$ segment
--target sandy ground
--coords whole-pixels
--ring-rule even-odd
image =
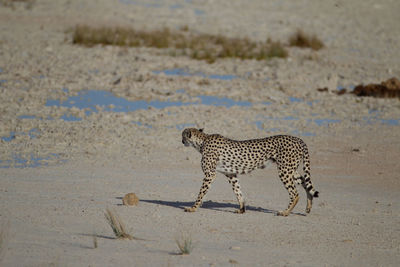
[[[351,88],[358,84],[379,83],[392,77],[400,78],[400,4],[396,1],[252,1],[109,1],[37,0],[30,9],[20,2],[12,8],[0,4],[0,215],[1,230],[0,257],[1,266],[341,266],[398,266],[400,262],[400,181],[400,103],[398,99],[359,98],[349,94],[339,96],[333,92],[343,87]],[[194,202],[201,184],[200,153],[181,145],[181,129],[194,126],[203,127],[207,133],[219,133],[231,138],[246,139],[278,134],[298,135],[308,144],[311,155],[312,180],[321,197],[315,200],[311,214],[305,216],[306,194],[300,189],[300,201],[289,217],[275,216],[276,212],[287,206],[288,196],[279,179],[274,165],[241,177],[241,186],[247,202],[247,213],[240,215],[233,212],[238,207],[233,193],[223,174],[218,176],[197,213],[186,213],[182,210]],[[225,59],[209,64],[184,57],[171,57],[167,51],[148,48],[80,47],[71,43],[71,30],[76,24],[129,26],[151,29],[167,26],[173,30],[187,25],[192,31],[264,40],[268,37],[285,43],[298,28],[317,35],[327,47],[317,52],[306,49],[289,48],[289,58],[265,61]],[[87,91],[107,92],[133,106],[143,100],[156,101],[142,109],[120,111],[117,104],[111,103],[72,107]],[[104,216],[106,208],[115,209],[137,241],[116,240]],[[175,241],[181,235],[188,235],[195,247],[189,256],[180,256]],[[122,206],[122,197],[128,192],[135,192],[141,201],[134,207]],[[206,97],[228,97],[234,106],[206,104]],[[182,70],[186,75],[173,75],[176,69]],[[320,87],[327,87],[329,92],[317,92]],[[153,103],[168,103],[161,109]],[[93,235],[99,246],[94,248]]]

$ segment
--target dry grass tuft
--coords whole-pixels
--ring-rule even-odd
[[[132,240],[133,238],[134,237],[129,234],[128,234],[124,225],[121,219],[116,212],[111,210],[112,209],[107,209],[105,213],[105,216],[115,235],[117,239],[127,239]]]
[[[2,223],[0,226],[0,262],[0,264],[2,260],[5,253],[5,249],[8,237],[9,229],[10,225],[8,221],[7,223]]]
[[[117,27],[113,28],[105,27],[100,27],[96,28],[85,25],[77,25],[73,33],[73,43],[88,46],[93,46],[98,44],[105,45],[128,46],[138,47],[143,46],[161,48],[165,48],[169,47],[170,40],[171,38],[169,29],[165,28],[161,30],[147,31],[139,31],[132,28],[124,27]],[[179,38],[179,36],[175,36],[175,38]]]
[[[396,97],[400,99],[400,81],[396,78],[394,77],[382,82],[379,84],[368,84],[364,86],[363,84],[357,85],[352,92],[354,94],[361,97],[366,96],[378,97],[383,98],[396,98]],[[345,89],[344,94],[346,91]]]
[[[15,4],[21,3],[24,4],[26,9],[32,9],[34,4],[36,0],[0,0],[0,6],[11,7],[9,8],[15,9]]]
[[[5,231],[4,229],[0,229],[0,255],[4,247],[5,239]]]
[[[323,48],[324,46],[323,42],[320,40],[315,35],[311,36],[310,36],[306,34],[301,30],[297,30],[297,32],[290,37],[289,42],[290,46],[295,46],[303,48],[310,48],[314,50],[318,50]]]
[[[93,234],[92,238],[93,236],[93,247],[94,249],[98,248],[98,246],[97,235]]]
[[[276,57],[281,58],[286,58],[288,55],[288,51],[283,47],[279,41],[274,42],[274,41],[267,40],[268,43],[270,44],[267,52],[267,57],[270,58]]]
[[[189,31],[189,29],[188,25],[185,25],[181,27],[180,30],[185,32]]]
[[[264,42],[258,41],[253,41],[247,38],[231,38],[220,35],[202,34],[195,34],[189,30],[189,27],[185,26],[178,31],[172,31],[167,28],[160,30],[143,31],[125,27],[92,27],[85,25],[77,25],[73,32],[73,43],[87,46],[102,45],[115,45],[120,46],[165,48],[174,49],[168,53],[173,56],[180,55],[188,56],[194,59],[206,61],[212,63],[221,58],[234,58],[264,60],[274,57],[287,57],[288,53],[284,47],[278,42],[273,42],[269,40]]]
[[[181,255],[189,255],[192,251],[194,247],[192,241],[190,237],[181,235],[183,236],[180,237],[175,240],[178,247]]]

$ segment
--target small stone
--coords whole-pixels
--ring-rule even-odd
[[[238,250],[242,249],[238,246],[233,246],[229,248],[232,250]]]
[[[139,200],[140,199],[136,196],[137,195],[133,193],[129,193],[125,195],[122,200],[123,204],[123,205],[132,206],[136,206],[138,204]]]
[[[119,77],[115,78],[112,82],[113,85],[116,85],[120,83],[122,78],[120,75]]]

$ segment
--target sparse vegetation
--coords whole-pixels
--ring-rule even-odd
[[[94,249],[98,248],[98,246],[97,235],[93,234],[93,247]]]
[[[5,248],[8,235],[7,236],[9,227],[9,222],[5,223],[2,223],[0,226],[1,227],[0,230],[0,264],[2,260],[5,252]]]
[[[204,79],[199,80],[197,83],[198,85],[203,86],[207,86],[211,84],[209,80],[204,78]]]
[[[191,253],[193,249],[193,244],[191,238],[187,236],[183,235],[181,237],[176,239],[176,243],[179,249],[181,255],[187,255]]]
[[[124,225],[121,219],[116,212],[111,210],[112,209],[107,209],[105,213],[105,216],[115,235],[117,239],[127,239],[132,240],[133,238],[134,237],[129,234],[128,234]]]
[[[323,42],[314,35],[310,36],[306,34],[301,30],[297,30],[297,32],[290,37],[289,42],[290,46],[295,46],[303,48],[310,48],[314,50],[318,50],[324,47],[324,46]]]
[[[285,58],[288,56],[288,51],[283,47],[279,41],[271,41],[268,39],[267,41],[270,45],[268,51],[267,57],[270,58],[274,57]]]
[[[379,84],[369,84],[365,85],[361,84],[356,86],[352,92],[354,94],[361,97],[366,96],[378,97],[385,98],[400,98],[400,81],[396,78],[394,77],[382,82]],[[345,88],[344,90],[344,94],[346,92]]]
[[[9,7],[13,9],[15,9],[15,4],[21,3],[24,4],[26,9],[32,9],[34,4],[36,0],[0,0],[0,5],[7,7]]]
[[[185,25],[180,28],[182,32],[183,31],[189,31],[189,27],[186,25]]]
[[[366,85],[360,84],[355,86],[353,90],[349,90],[345,88],[341,88],[341,89],[333,92],[339,95],[343,95],[348,93],[353,94],[359,97],[365,97],[388,98],[400,98],[400,80],[395,77],[393,77],[385,81],[383,81],[379,84],[375,83],[371,83]],[[323,88],[316,89],[320,92],[327,92],[329,91],[327,87]]]
[[[4,242],[4,238],[5,234],[4,233],[4,229],[0,229],[0,255],[2,250],[3,250]]]
[[[173,56],[180,55],[188,56],[194,59],[205,60],[211,64],[220,58],[234,58],[264,60],[274,57],[287,57],[288,53],[286,49],[278,42],[274,42],[267,40],[263,42],[259,41],[252,41],[247,38],[231,38],[220,35],[202,34],[195,34],[191,32],[187,26],[182,27],[180,31],[172,31],[167,28],[160,30],[153,30],[147,31],[124,27],[93,27],[85,25],[77,25],[73,32],[73,43],[87,46],[102,45],[110,45],[140,47],[141,46],[159,48],[165,48],[174,49],[168,53]]]

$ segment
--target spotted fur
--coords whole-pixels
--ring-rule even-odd
[[[313,197],[318,197],[318,192],[314,188],[310,178],[310,162],[308,149],[304,141],[297,137],[286,135],[280,135],[257,139],[238,141],[229,139],[218,134],[205,134],[202,129],[189,128],[182,131],[182,143],[186,146],[192,146],[202,154],[201,165],[205,177],[201,188],[195,203],[192,207],[184,209],[186,211],[193,212],[202,205],[202,200],[216,176],[216,171],[223,173],[228,179],[238,200],[239,206],[237,213],[245,213],[245,204],[238,180],[237,175],[248,173],[258,168],[264,168],[267,161],[270,160],[276,162],[279,176],[289,194],[290,200],[287,210],[279,211],[277,215],[288,216],[297,203],[299,198],[294,182],[302,185],[307,194],[307,204],[306,211],[308,214],[311,210]],[[297,171],[300,161],[303,161],[303,168],[304,176]]]

